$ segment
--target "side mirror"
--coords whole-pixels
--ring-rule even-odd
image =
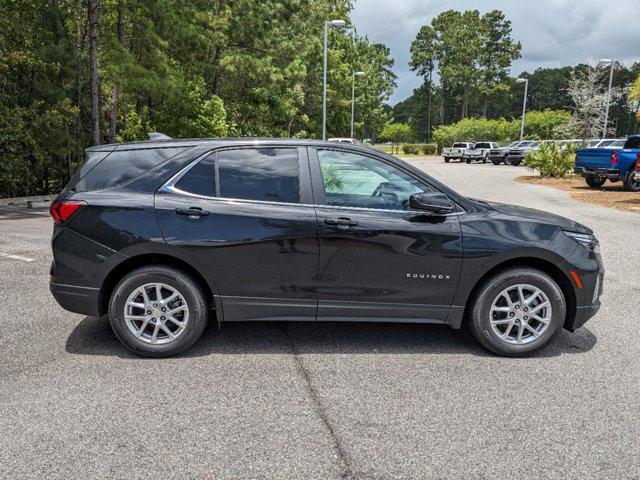
[[[438,192],[425,192],[413,194],[409,197],[409,205],[411,209],[421,210],[430,212],[435,215],[443,215],[455,211],[455,207],[452,201],[445,194]]]

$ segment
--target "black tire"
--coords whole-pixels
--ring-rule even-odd
[[[487,158],[486,157],[482,159],[482,163],[486,164],[487,162]]]
[[[522,161],[520,160],[511,160],[510,163],[512,166],[518,166],[520,165]]]
[[[491,160],[494,165],[496,165],[496,166],[501,164],[502,162],[499,160]]]
[[[606,178],[590,176],[586,177],[585,178],[586,182],[589,187],[592,188],[597,189],[602,187],[606,180]]]
[[[468,159],[464,160],[467,164],[470,164],[471,163],[471,159]]]
[[[469,325],[472,332],[477,341],[486,349],[499,355],[514,357],[529,355],[546,347],[562,328],[566,315],[566,302],[561,289],[553,279],[542,271],[532,268],[518,267],[502,271],[486,280],[471,299]],[[501,339],[491,326],[491,307],[494,300],[506,289],[519,284],[527,284],[540,289],[547,297],[551,307],[551,316],[547,328],[542,330],[539,337],[534,339],[529,343],[513,344]]]
[[[450,162],[450,158],[448,157],[444,157],[444,159],[445,163],[449,163]]]
[[[200,286],[188,275],[182,271],[174,268],[157,265],[153,265],[134,270],[128,274],[117,284],[112,293],[109,305],[109,318],[112,329],[119,340],[130,350],[139,355],[151,357],[165,357],[175,355],[189,349],[202,335],[206,327],[208,319],[208,312],[206,299]],[[189,310],[188,321],[181,334],[175,339],[163,344],[154,344],[148,343],[135,336],[129,329],[125,320],[125,305],[129,296],[139,287],[149,283],[162,283],[180,292]],[[152,330],[152,323],[148,328]]]
[[[625,191],[636,192],[640,192],[640,179],[636,180],[635,179],[634,171],[630,171],[624,178],[623,184]]]

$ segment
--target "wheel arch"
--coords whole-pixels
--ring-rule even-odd
[[[476,281],[467,298],[462,322],[466,322],[469,317],[471,309],[473,308],[472,303],[479,289],[485,281],[499,272],[510,268],[525,267],[535,268],[549,275],[559,286],[565,298],[567,309],[564,325],[571,325],[575,318],[577,307],[577,300],[575,291],[572,283],[568,276],[555,264],[547,260],[535,257],[516,257],[497,264],[487,271]]]
[[[173,267],[184,272],[193,278],[202,289],[205,295],[208,305],[213,306],[215,297],[211,287],[203,275],[194,267],[186,261],[176,257],[163,253],[148,253],[129,257],[114,267],[107,275],[103,281],[100,289],[99,304],[99,312],[101,316],[108,312],[108,306],[111,295],[116,285],[123,277],[132,271],[139,268],[152,265],[160,265]]]

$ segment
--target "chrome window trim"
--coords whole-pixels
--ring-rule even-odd
[[[159,191],[167,193],[213,201],[224,203],[243,203],[278,206],[295,206],[336,209],[345,210],[352,210],[368,212],[381,212],[401,214],[414,213],[419,213],[421,210],[407,210],[383,209],[317,204],[280,202],[224,197],[218,197],[201,195],[189,192],[176,188],[175,185],[189,170],[202,160],[215,152],[212,150],[201,155],[184,167],[159,188]],[[456,204],[462,210],[440,216],[445,217],[462,215],[467,212]]]

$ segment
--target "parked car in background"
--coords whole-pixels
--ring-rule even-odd
[[[575,148],[580,147],[581,147],[586,143],[582,140],[578,139],[562,139],[564,140],[552,141],[550,142],[555,142],[559,144],[560,148],[563,150],[565,150],[571,146]]]
[[[522,144],[515,148],[510,149],[507,154],[505,163],[515,166],[520,165],[524,159],[527,153],[533,150],[539,149],[542,142],[538,141],[530,141]]]
[[[362,143],[358,140],[353,138],[345,137],[334,137],[328,139],[329,142],[344,143],[355,145],[362,145]]]
[[[592,188],[600,188],[608,180],[612,182],[622,181],[626,191],[640,192],[640,179],[636,173],[640,168],[640,135],[630,135],[622,148],[591,148],[577,149],[574,172],[584,177],[588,186]]]
[[[623,148],[625,144],[627,139],[617,139],[607,145],[603,145],[601,148],[615,149],[616,148]]]
[[[598,241],[588,227],[558,215],[510,205],[475,200],[459,194],[408,163],[372,149],[345,144],[309,140],[241,139],[163,140],[102,145],[88,149],[86,161],[51,205],[53,262],[50,271],[50,290],[57,301],[66,310],[97,317],[106,315],[117,338],[128,348],[141,356],[164,357],[187,350],[202,336],[208,321],[343,321],[431,323],[460,328],[464,321],[484,348],[501,355],[524,356],[544,348],[564,328],[573,332],[599,311],[603,273]]]
[[[469,142],[456,142],[451,147],[447,148],[443,148],[442,153],[445,162],[448,163],[450,160],[455,159],[462,161],[464,153],[469,150],[473,148],[474,144]]]
[[[602,148],[612,144],[612,143],[617,141],[619,139],[588,139],[587,142],[586,148]]]
[[[500,148],[499,144],[495,142],[478,142],[474,144],[474,147],[466,151],[463,155],[463,159],[466,163],[470,163],[473,161],[481,161],[486,164],[490,150]]]
[[[489,151],[488,158],[494,165],[498,165],[505,162],[509,150],[517,147],[528,142],[524,141],[514,141],[504,147],[494,148]]]

